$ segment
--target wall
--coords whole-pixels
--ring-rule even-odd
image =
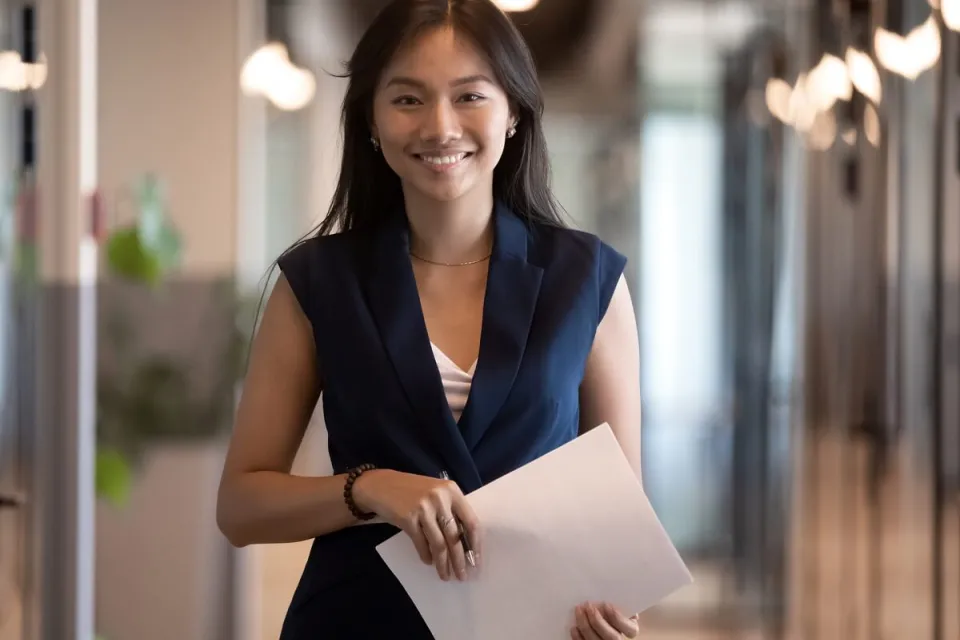
[[[131,191],[144,173],[156,173],[165,185],[170,214],[184,241],[184,263],[167,292],[190,313],[203,306],[180,297],[180,290],[203,291],[236,274],[239,189],[239,52],[248,34],[240,29],[255,0],[164,0],[99,0],[99,176],[109,226],[134,222]],[[223,451],[223,442],[151,446],[138,470],[129,505],[121,510],[99,503],[97,517],[97,627],[110,640],[162,638],[205,640],[221,637],[227,625],[229,547],[217,529],[213,515]],[[157,347],[165,356],[196,340],[199,324]],[[104,282],[100,289],[101,302],[137,307],[131,296]],[[110,357],[109,327],[100,327],[100,360]],[[139,334],[152,339],[162,333],[140,319]]]
[[[238,7],[244,0],[166,0],[162,2],[143,0],[100,0],[100,178],[105,201],[122,223],[133,219],[129,206],[121,206],[122,195],[145,172],[156,172],[167,183],[171,214],[186,239],[184,274],[205,276],[229,274],[234,271],[237,197],[238,61]]]
[[[549,93],[546,97],[547,107],[543,124],[550,154],[554,194],[575,225],[595,233],[597,208],[596,203],[591,197],[593,186],[589,181],[593,176],[591,168],[593,158],[604,124],[576,113],[565,113],[549,109],[554,102]],[[562,93],[564,89],[558,88],[556,93]]]

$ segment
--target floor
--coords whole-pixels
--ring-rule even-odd
[[[823,640],[925,640],[933,637],[932,575],[935,569],[941,572],[944,588],[943,639],[960,638],[960,536],[960,495],[946,504],[943,525],[943,556],[938,567],[933,566],[932,487],[927,453],[905,444],[889,459],[889,466],[871,497],[869,478],[869,449],[865,442],[852,441],[838,431],[827,431],[808,439],[805,459],[807,483],[799,505],[800,525],[794,530],[791,638]]]

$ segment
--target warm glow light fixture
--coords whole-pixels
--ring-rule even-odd
[[[940,0],[940,8],[944,23],[947,27],[955,31],[960,31],[960,0]]]
[[[882,97],[882,85],[878,70],[868,54],[851,47],[846,52],[846,64],[853,86],[875,104],[880,104]]]
[[[905,37],[881,28],[876,29],[874,40],[874,46],[877,58],[881,65],[888,70],[911,80],[915,80],[919,75],[935,66],[941,56],[941,42],[939,28],[935,18],[932,14],[923,24],[915,28]],[[944,9],[947,4],[957,0],[943,0]]]
[[[765,89],[765,99],[766,105],[771,114],[782,122],[790,124],[793,119],[791,112],[791,106],[792,88],[788,83],[781,79],[777,78],[771,78],[768,82]]]
[[[837,122],[833,110],[822,112],[817,114],[806,134],[804,140],[811,149],[818,151],[826,151],[832,147],[837,137]]]
[[[260,95],[265,97],[280,109],[290,111],[298,110],[310,103],[316,93],[316,81],[310,70],[299,68],[291,62],[286,47],[280,43],[269,43],[256,50],[245,62],[242,69],[240,79],[241,88],[246,95]]]
[[[522,12],[531,10],[539,4],[539,0],[494,0],[495,4],[504,12]]]
[[[829,111],[838,100],[848,101],[852,98],[853,86],[845,62],[834,55],[828,53],[823,55],[819,63],[809,72],[805,85],[806,99],[818,112]]]
[[[873,105],[867,104],[865,108],[863,125],[866,138],[870,144],[877,148],[880,145],[881,137],[881,127],[879,115]]]
[[[838,133],[836,119],[832,112],[834,103],[851,100],[854,88],[869,99],[864,112],[864,135],[872,146],[880,146],[882,129],[878,110],[883,94],[882,80],[877,65],[869,53],[851,47],[846,50],[844,59],[829,53],[825,54],[813,69],[799,75],[794,86],[779,78],[771,78],[766,85],[764,96],[767,109],[772,116],[804,135],[806,143],[814,149],[825,150],[831,146]],[[910,80],[914,80],[937,65],[942,55],[942,45],[938,17],[933,13],[921,24],[903,36],[880,27],[875,30],[873,46],[876,62],[884,69]],[[930,5],[940,12],[945,27],[960,32],[960,0],[929,0]],[[840,133],[840,138],[849,145],[856,144],[857,130],[849,129]]]
[[[15,51],[0,51],[0,90],[6,90],[16,92],[20,92],[28,90],[36,90],[42,87],[46,80],[48,70],[45,56],[41,54],[37,62],[33,64],[23,62],[19,53]]]

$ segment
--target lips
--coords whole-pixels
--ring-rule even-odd
[[[441,172],[452,169],[460,165],[467,159],[474,154],[470,152],[463,152],[455,153],[447,152],[443,154],[414,154],[415,157],[431,170]]]

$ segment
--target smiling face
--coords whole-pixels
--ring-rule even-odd
[[[399,51],[383,75],[374,98],[372,131],[380,143],[385,160],[401,180],[405,193],[414,190],[420,196],[439,202],[448,202],[482,190],[492,191],[493,173],[502,155],[508,131],[514,122],[507,95],[497,83],[491,67],[477,50],[448,27],[427,32]]]

